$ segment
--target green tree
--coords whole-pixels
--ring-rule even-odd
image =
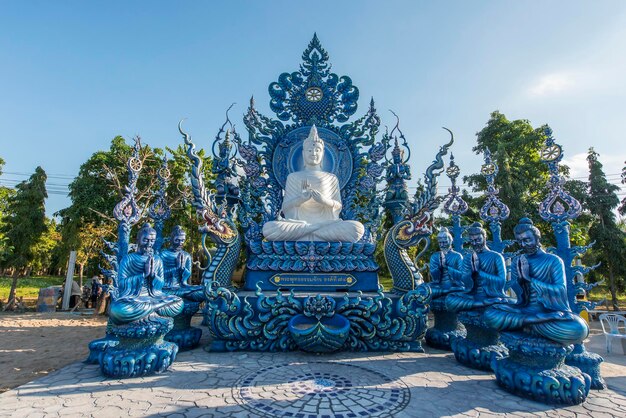
[[[590,239],[595,242],[591,255],[598,261],[602,263],[598,269],[590,274],[594,275],[600,275],[607,279],[614,309],[619,310],[617,299],[617,292],[624,290],[626,270],[626,235],[619,227],[616,221],[615,209],[620,203],[616,193],[621,188],[608,182],[596,152],[590,147],[587,158],[589,166],[589,188],[584,204],[586,208],[591,214],[593,218],[589,231]]]
[[[622,198],[622,203],[619,207],[619,214],[623,216],[626,215],[626,197]],[[622,184],[626,184],[626,165],[622,168]],[[625,161],[624,164],[626,164],[626,163]]]
[[[33,260],[31,264],[31,270],[37,274],[48,274],[53,271],[55,251],[57,246],[59,246],[61,242],[61,237],[58,226],[54,219],[45,218],[45,223],[46,227],[44,231],[33,247]]]
[[[127,161],[133,150],[120,135],[111,140],[110,148],[105,151],[97,151],[80,167],[78,175],[69,186],[72,205],[58,212],[61,219],[61,231],[63,244],[62,257],[66,261],[70,250],[77,250],[78,275],[81,280],[85,271],[90,274],[97,273],[100,260],[99,253],[104,247],[102,239],[116,240],[117,221],[112,217],[112,210],[123,196],[128,177]],[[200,236],[197,230],[197,220],[195,212],[191,206],[191,194],[188,176],[190,169],[190,163],[184,152],[183,146],[166,150],[171,154],[168,161],[169,174],[168,199],[172,212],[171,217],[165,224],[166,235],[176,223],[186,228],[188,234],[187,249],[194,255],[194,259],[199,259],[203,256],[200,246]],[[161,167],[164,150],[157,148],[152,149],[144,145],[139,152],[143,167],[139,175],[137,201],[144,217],[139,224],[147,221],[147,208],[153,202],[154,194],[159,186],[156,174]],[[213,177],[211,170],[211,159],[203,157],[202,150],[198,153],[204,159],[205,173],[205,181],[210,184]]]
[[[494,111],[486,125],[477,135],[477,144],[472,150],[478,154],[482,154],[487,147],[491,150],[493,160],[497,163],[499,170],[495,180],[496,187],[500,190],[500,197],[511,209],[510,222],[506,222],[502,228],[502,237],[512,237],[512,229],[516,221],[522,217],[529,216],[535,219],[538,205],[546,192],[545,186],[548,179],[548,169],[541,160],[540,153],[545,144],[544,126],[533,128],[529,121],[523,119],[510,121],[500,112]],[[481,174],[474,174],[464,177],[465,182],[476,191],[485,192],[487,183]],[[471,207],[480,208],[484,202],[484,196],[476,198],[469,198],[468,203]]]
[[[44,204],[47,197],[45,184],[47,177],[45,172],[41,167],[37,167],[34,174],[27,180],[22,182],[17,185],[15,194],[9,198],[7,208],[7,219],[2,231],[11,247],[7,252],[4,258],[4,265],[14,268],[12,283],[9,296],[9,307],[15,303],[15,291],[20,273],[28,276],[32,268],[31,264],[35,256],[35,248],[42,235],[47,229]]]
[[[15,193],[14,189],[2,186],[0,186],[0,266],[4,265],[3,264],[4,257],[6,257],[11,247],[9,243],[5,233],[3,232],[6,224],[7,213],[7,209],[9,198]],[[5,162],[1,157],[0,159],[0,175],[2,175],[2,172]]]

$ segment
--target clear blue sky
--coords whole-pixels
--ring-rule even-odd
[[[496,108],[511,119],[528,118],[535,126],[550,123],[577,177],[585,175],[584,153],[592,144],[600,154],[607,174],[620,173],[626,155],[623,136],[626,119],[626,2],[622,1],[360,1],[169,1],[1,1],[0,6],[0,156],[7,161],[0,183],[10,186],[40,165],[50,174],[47,210],[49,214],[70,204],[61,191],[93,152],[107,148],[115,134],[130,138],[138,133],[150,146],[174,146],[181,142],[176,122],[187,116],[186,127],[200,144],[206,146],[223,120],[224,111],[231,102],[237,102],[232,115],[242,115],[252,93],[260,110],[269,115],[267,87],[281,72],[297,70],[301,56],[315,31],[329,54],[335,73],[350,75],[361,92],[360,115],[372,95],[386,125],[394,122],[387,109],[393,109],[401,118],[401,125],[413,148],[413,173],[422,173],[447,135],[440,127],[447,126],[456,133],[455,155],[464,175],[477,171],[482,159],[470,152],[478,132]]]

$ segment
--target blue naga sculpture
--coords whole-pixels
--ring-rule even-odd
[[[203,245],[210,239],[217,248],[203,274],[207,304],[205,322],[212,336],[211,350],[283,351],[300,349],[313,352],[328,352],[338,350],[365,351],[422,351],[421,340],[424,336],[430,291],[406,251],[409,247],[429,240],[432,213],[439,201],[436,195],[436,179],[443,166],[442,158],[453,141],[441,148],[434,163],[426,171],[426,190],[412,202],[402,194],[409,176],[407,161],[394,150],[394,161],[401,173],[386,178],[401,189],[394,196],[404,201],[396,223],[386,235],[384,252],[394,281],[394,291],[386,294],[378,284],[378,266],[374,258],[381,221],[382,192],[377,186],[389,161],[383,161],[389,149],[389,135],[378,142],[375,138],[380,122],[372,99],[366,115],[351,122],[347,122],[356,111],[359,92],[349,77],[331,73],[327,54],[315,35],[304,52],[299,71],[281,74],[277,82],[270,84],[271,108],[277,115],[278,121],[257,112],[252,99],[243,120],[249,134],[245,140],[231,127],[222,138],[224,125],[213,144],[217,179],[214,193],[209,191],[203,181],[202,162],[195,152],[190,136],[181,131],[192,166],[191,176],[195,207],[203,223]],[[334,215],[327,222],[347,222],[341,229],[359,231],[353,241],[316,241],[310,238],[281,241],[263,235],[269,232],[300,231],[288,236],[304,236],[313,229],[293,211],[293,200],[299,206],[312,199],[332,209]],[[232,287],[231,278],[244,241],[246,265],[243,288]],[[293,185],[293,178],[303,179],[301,189]],[[302,169],[303,163],[310,171],[291,176]],[[291,193],[288,205],[284,204],[285,193]],[[322,153],[312,156],[304,153],[315,152],[318,147]],[[289,175],[292,183],[286,192]]]
[[[415,289],[423,284],[423,278],[415,263],[410,258],[407,252],[409,248],[423,243],[422,250],[417,254],[416,261],[426,252],[430,243],[430,237],[432,233],[433,211],[440,205],[441,197],[437,195],[437,178],[443,170],[443,157],[453,143],[454,139],[452,133],[448,130],[451,135],[450,142],[440,147],[434,162],[426,169],[422,190],[408,206],[404,218],[392,226],[384,239],[384,256],[393,280],[393,292],[404,292]]]
[[[599,284],[586,284],[582,278],[587,273],[598,266],[584,267],[579,263],[573,264],[574,259],[581,256],[590,249],[593,244],[586,246],[571,246],[570,237],[570,220],[576,219],[582,211],[580,203],[563,188],[564,180],[559,171],[559,164],[563,157],[562,147],[555,142],[550,128],[546,126],[545,131],[546,140],[544,148],[541,153],[542,160],[549,168],[550,176],[547,186],[549,193],[539,206],[539,214],[543,219],[551,224],[557,244],[556,248],[549,248],[548,251],[557,255],[562,259],[565,267],[565,276],[567,287],[567,297],[570,307],[575,313],[579,313],[584,309],[593,309],[597,303],[581,300],[577,300],[576,295],[580,292],[586,293]],[[600,355],[586,351],[583,341],[575,344],[572,352],[567,355],[566,364],[577,367],[592,378],[591,388],[596,389],[605,389],[606,385],[600,373],[600,365],[603,359]]]
[[[467,229],[469,241],[473,251],[464,257],[462,269],[462,279],[466,286],[464,291],[447,295],[445,301],[446,310],[452,312],[459,312],[458,319],[464,326],[467,332],[465,337],[460,333],[452,338],[451,346],[457,360],[461,363],[473,368],[484,370],[491,370],[492,359],[504,357],[507,353],[506,348],[499,343],[498,333],[484,322],[482,317],[485,309],[494,304],[508,301],[504,292],[506,281],[506,270],[504,258],[500,253],[490,250],[486,244],[486,232],[480,223],[476,222]]]
[[[523,253],[513,259],[512,279],[518,288],[516,292],[518,296],[516,303],[496,304],[486,310],[483,319],[486,324],[499,331],[502,343],[508,348],[509,357],[494,359],[492,366],[499,384],[510,392],[542,402],[552,404],[578,404],[584,402],[591,386],[591,377],[575,367],[564,365],[565,356],[573,350],[573,344],[579,344],[588,336],[589,329],[585,321],[571,311],[568,301],[563,261],[556,255],[546,253],[540,246],[540,233],[529,218],[522,218],[514,230],[515,237]]]
[[[182,130],[182,120],[178,128],[184,139],[186,153],[192,164],[190,176],[193,194],[193,205],[199,218],[203,224],[199,229],[202,234],[202,244],[209,262],[202,275],[202,280],[206,287],[215,282],[221,287],[232,289],[231,278],[236,266],[242,244],[240,234],[232,218],[233,213],[228,206],[228,202],[225,198],[220,206],[216,202],[216,195],[207,190],[204,183],[202,160],[195,151],[195,147],[190,136]],[[206,246],[207,236],[217,247],[215,254],[211,256]]]

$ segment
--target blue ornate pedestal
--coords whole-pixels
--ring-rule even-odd
[[[508,354],[507,348],[499,343],[499,333],[486,325],[482,319],[483,310],[475,310],[471,311],[465,311],[458,314],[458,319],[465,327],[467,335],[464,338],[462,332],[455,332],[451,342],[452,350],[457,361],[471,368],[488,371],[492,371],[492,364],[495,359],[506,357]]]
[[[107,325],[107,330],[105,336],[102,338],[91,341],[88,345],[89,351],[88,358],[84,361],[89,364],[99,364],[106,349],[110,347],[115,347],[120,343],[117,339],[112,333],[111,329],[113,325],[109,323]]]
[[[507,347],[509,354],[508,358],[495,358],[492,365],[498,384],[509,392],[547,404],[579,404],[585,401],[591,385],[591,377],[578,369],[564,364],[565,356],[572,351],[573,346],[564,347],[544,338],[520,332],[500,332],[500,341]]]
[[[100,367],[103,374],[108,377],[119,378],[137,377],[165,371],[175,359],[178,349],[176,344],[164,341],[164,337],[173,327],[173,319],[152,314],[145,318],[126,325],[113,326],[111,331],[119,340],[119,345],[106,348],[100,361]]]
[[[309,296],[292,292],[286,296],[279,291],[265,294],[260,289],[256,292],[232,292],[228,289],[214,286],[207,292],[208,314],[208,327],[212,337],[210,351],[235,351],[240,350],[263,351],[291,351],[300,349],[311,352],[352,351],[404,351],[423,352],[421,341],[426,331],[426,303],[429,297],[428,288],[423,287],[402,295],[392,295],[381,292],[370,294],[353,293],[342,295],[330,293]]]
[[[202,331],[200,328],[192,327],[190,324],[192,318],[199,309],[200,302],[196,302],[184,300],[183,312],[175,317],[174,318],[173,328],[165,336],[165,340],[176,344],[181,351],[188,350],[197,347],[202,335]]]
[[[445,305],[445,297],[436,299],[431,302],[430,308],[434,316],[434,326],[427,330],[425,338],[428,345],[434,348],[451,351],[451,338],[465,338],[467,334],[463,325],[459,322],[457,313],[446,310]]]

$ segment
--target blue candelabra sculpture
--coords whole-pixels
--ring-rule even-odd
[[[484,152],[484,163],[481,168],[481,174],[484,176],[487,183],[486,196],[486,200],[479,213],[482,220],[488,223],[492,235],[492,239],[488,243],[489,248],[502,254],[506,257],[505,251],[507,247],[513,244],[514,240],[502,240],[501,235],[501,230],[502,222],[509,218],[510,212],[509,207],[498,198],[499,191],[495,185],[495,178],[498,173],[498,165],[492,160],[490,151],[487,147]]]
[[[466,227],[462,225],[461,220],[462,215],[466,213],[468,209],[468,204],[464,200],[460,194],[461,190],[456,183],[457,179],[460,174],[460,169],[454,161],[454,157],[451,153],[449,167],[447,168],[446,173],[452,183],[447,195],[444,199],[443,211],[447,214],[451,216],[452,224],[451,228],[453,239],[453,247],[455,251],[463,255],[465,251],[463,247],[465,240],[463,236]]]
[[[591,377],[578,368],[564,364],[565,357],[573,351],[573,344],[580,344],[588,335],[589,329],[585,321],[572,311],[568,302],[565,275],[565,267],[562,260],[556,255],[547,253],[541,248],[540,241],[541,234],[530,219],[523,218],[515,228],[514,233],[523,254],[514,257],[512,265],[512,280],[518,288],[516,301],[491,306],[484,314],[484,322],[500,332],[500,339],[509,351],[509,357],[493,359],[492,364],[498,384],[510,392],[549,404],[578,404],[584,402],[589,391],[591,382]]]
[[[125,193],[123,198],[115,207],[113,211],[114,218],[118,221],[118,237],[117,242],[104,241],[108,248],[113,254],[102,253],[109,265],[109,269],[101,268],[103,272],[110,282],[105,290],[110,295],[111,301],[117,297],[118,277],[119,264],[134,244],[129,244],[131,228],[139,221],[141,214],[136,201],[138,175],[142,168],[142,162],[139,155],[141,147],[140,138],[136,136],[131,156],[127,161],[128,181],[125,187]],[[105,337],[89,342],[90,353],[86,363],[99,363],[106,348],[116,346],[119,341],[112,331],[113,325],[109,318],[107,325]]]
[[[148,207],[148,215],[153,221],[155,229],[157,233],[157,238],[154,247],[155,252],[160,252],[163,246],[165,239],[163,234],[165,221],[171,217],[171,209],[167,201],[167,193],[168,181],[171,174],[169,170],[167,157],[164,157],[161,166],[157,172],[157,178],[159,183],[159,187],[155,194],[156,198],[152,204]]]
[[[166,334],[165,340],[175,343],[181,351],[197,347],[202,334],[202,329],[190,326],[193,315],[198,311],[200,304],[204,300],[203,287],[190,285],[189,281],[192,271],[192,262],[190,254],[183,250],[186,239],[186,232],[178,225],[173,228],[170,236],[168,248],[163,248],[164,240],[164,222],[171,217],[171,209],[167,201],[166,191],[170,174],[167,164],[167,158],[164,158],[161,168],[156,172],[160,187],[156,193],[156,198],[153,204],[149,207],[148,214],[154,221],[157,238],[155,245],[155,252],[158,253],[163,263],[164,273],[163,293],[178,296],[183,300],[183,311],[175,317],[173,329]]]
[[[539,209],[540,216],[552,225],[553,232],[556,239],[557,246],[548,250],[560,257],[564,263],[567,288],[567,299],[570,307],[577,315],[584,309],[592,309],[596,306],[594,302],[582,301],[577,300],[576,295],[581,291],[586,293],[597,284],[588,284],[581,280],[577,280],[577,277],[582,277],[594,267],[587,268],[581,265],[573,265],[574,259],[584,254],[591,246],[571,246],[570,237],[570,220],[576,219],[582,211],[580,203],[563,188],[564,180],[559,171],[559,164],[563,157],[562,148],[553,138],[551,129],[547,127],[545,131],[546,139],[545,146],[541,153],[542,160],[547,164],[550,174],[550,178],[547,185],[549,193],[541,203]],[[600,363],[604,361],[600,355],[588,352],[582,341],[575,344],[572,352],[568,354],[565,361],[569,365],[577,367],[592,377],[591,388],[596,389],[605,389],[606,385],[600,373]]]

